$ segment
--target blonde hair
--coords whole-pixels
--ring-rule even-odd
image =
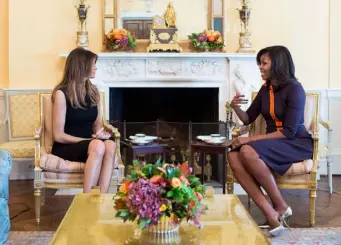
[[[94,53],[90,51],[86,50],[82,48],[77,48],[72,50],[68,56],[66,62],[63,76],[62,80],[54,89],[52,93],[52,102],[54,102],[55,97],[55,93],[59,90],[63,89],[65,93],[67,99],[70,103],[72,107],[84,109],[84,107],[87,107],[89,101],[91,107],[95,106],[99,103],[100,97],[97,87],[91,83],[89,79],[87,79],[84,84],[84,79],[89,75],[91,71],[92,63],[97,61],[98,56]]]

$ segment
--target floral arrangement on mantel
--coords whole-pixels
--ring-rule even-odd
[[[105,51],[125,51],[134,50],[136,47],[136,41],[131,32],[126,30],[127,29],[115,29],[106,34],[104,41]]]
[[[177,166],[163,163],[149,164],[142,165],[135,160],[133,166],[130,170],[123,184],[114,196],[115,204],[114,208],[117,210],[116,217],[122,218],[124,222],[129,221],[136,222],[142,230],[146,228],[152,228],[158,225],[160,220],[166,220],[171,223],[177,225],[185,218],[189,223],[194,223],[198,228],[202,227],[199,221],[199,217],[207,211],[207,206],[202,203],[205,189],[198,178],[190,173],[191,172],[187,162]]]
[[[209,30],[205,30],[205,31],[198,33],[193,33],[187,37],[190,39],[193,45],[195,49],[201,49],[207,51],[221,51],[224,46],[224,41],[219,31]]]

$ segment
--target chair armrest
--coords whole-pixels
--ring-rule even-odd
[[[118,139],[120,138],[120,134],[117,128],[116,128],[109,124],[105,123],[104,122],[104,126],[103,124],[105,131],[106,131],[112,134],[112,135],[115,139],[119,138]]]
[[[104,122],[104,129],[108,132],[112,133],[113,137],[114,136],[116,147],[115,153],[115,157],[118,158],[118,168],[121,175],[122,176],[124,176],[124,169],[125,167],[123,163],[120,151],[120,136],[121,136],[117,128],[114,127],[110,124]]]
[[[232,133],[232,137],[235,138],[241,136],[250,132],[251,126],[252,125],[246,125],[248,126],[243,125],[239,126],[240,127],[234,129]]]
[[[328,151],[327,156],[331,157],[330,156],[331,154],[332,142],[332,134],[333,130],[332,125],[330,121],[327,121],[323,120],[320,116],[319,118],[319,122],[326,130],[327,128],[328,134],[328,138],[327,143]]]
[[[333,129],[330,121],[326,121],[321,118],[320,117],[319,122],[323,127],[329,131],[332,131]]]
[[[41,170],[40,165],[40,150],[41,146],[40,142],[42,129],[43,128],[39,127],[35,129],[34,137],[35,143],[35,158],[34,162],[35,166],[35,171],[40,170]]]

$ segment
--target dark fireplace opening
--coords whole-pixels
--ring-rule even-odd
[[[110,102],[109,107],[111,124],[121,132],[122,145],[131,136],[137,133],[144,133],[148,135],[154,135],[159,138],[159,142],[167,144],[166,157],[165,161],[177,164],[190,159],[189,158],[190,141],[195,140],[197,135],[208,135],[214,133],[219,133],[226,136],[226,126],[225,122],[219,122],[219,88],[157,88],[110,88]],[[196,156],[195,159],[209,159],[210,161],[211,176],[205,178],[221,182],[221,174],[223,162],[221,157],[213,155],[211,156]],[[128,164],[132,162],[132,155],[128,146],[124,150],[123,156]],[[141,156],[148,162],[156,161],[155,157],[151,159],[152,156]],[[195,173],[200,175],[200,163],[197,162]]]
[[[219,89],[217,88],[110,88],[110,120],[115,121],[113,120],[132,122],[143,122],[160,120],[170,122],[217,122],[219,117],[218,107]]]

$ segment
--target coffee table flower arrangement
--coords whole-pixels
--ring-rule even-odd
[[[192,175],[187,162],[177,166],[171,164],[161,163],[140,165],[136,160],[119,190],[114,197],[115,204],[114,208],[117,210],[116,217],[121,218],[124,222],[129,221],[136,222],[142,230],[154,228],[154,231],[160,233],[176,229],[183,219],[190,223],[194,223],[198,228],[202,227],[198,218],[207,211],[207,206],[202,203],[205,189],[196,176]],[[168,223],[160,225],[164,220]]]
[[[197,49],[201,49],[207,51],[213,50],[216,51],[221,51],[224,46],[224,41],[219,31],[209,30],[205,30],[199,33],[193,33],[187,37],[191,40],[193,46]]]
[[[105,50],[110,51],[121,51],[119,50],[125,51],[134,50],[136,47],[136,41],[131,32],[126,30],[127,29],[114,29],[107,33],[104,38],[104,42]]]

